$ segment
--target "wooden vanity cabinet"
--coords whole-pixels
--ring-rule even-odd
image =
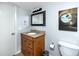
[[[42,56],[43,52],[45,48],[45,35],[42,35],[35,38],[32,37],[24,34],[21,34],[21,53],[22,51],[23,55],[28,56]]]

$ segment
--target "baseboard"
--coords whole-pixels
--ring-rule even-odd
[[[21,52],[21,50],[20,50],[16,52],[15,55]]]

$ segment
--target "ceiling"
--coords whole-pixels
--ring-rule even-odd
[[[18,6],[27,10],[33,10],[34,8],[38,8],[49,5],[50,4],[52,3],[46,2],[12,2]]]

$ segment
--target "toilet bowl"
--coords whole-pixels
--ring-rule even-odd
[[[62,56],[77,56],[79,51],[79,46],[77,46],[77,45],[66,42],[62,41],[59,41],[58,44],[59,51]]]

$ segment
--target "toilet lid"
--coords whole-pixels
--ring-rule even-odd
[[[78,46],[74,44],[69,43],[62,41],[61,42],[60,40],[59,45],[66,47],[75,49],[79,49],[79,46]]]

